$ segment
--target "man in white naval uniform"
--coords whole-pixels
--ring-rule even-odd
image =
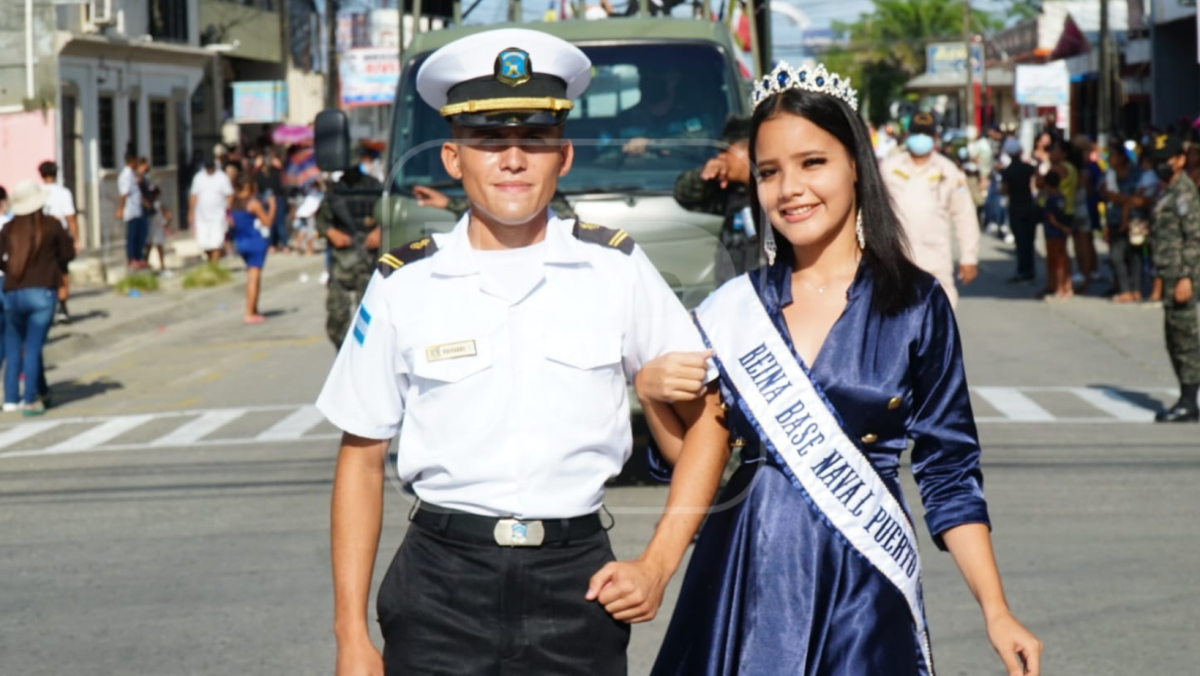
[[[471,207],[451,232],[402,245],[382,257],[317,405],[344,433],[334,484],[332,530],[338,674],[625,674],[629,623],[651,620],[715,490],[728,452],[698,420],[704,410],[718,405],[715,393],[678,409],[690,427],[664,515],[646,551],[635,561],[616,563],[600,516],[605,481],[618,474],[632,446],[626,384],[648,360],[672,351],[702,352],[703,345],[689,317],[648,259],[624,231],[559,219],[547,208],[560,177],[569,171],[574,153],[562,127],[573,102],[590,82],[591,64],[582,51],[559,39],[531,30],[501,29],[462,38],[431,54],[417,75],[417,92],[449,121],[452,137],[440,150],[447,173],[462,182]],[[382,656],[370,641],[365,613],[382,520],[383,459],[390,440],[398,435],[397,474],[415,490],[420,505],[378,592],[377,609],[385,644]]]

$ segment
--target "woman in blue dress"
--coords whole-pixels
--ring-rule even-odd
[[[268,249],[267,231],[274,221],[276,206],[276,200],[265,200],[269,206],[264,206],[264,200],[259,200],[257,185],[253,177],[247,175],[237,178],[231,211],[233,226],[231,234],[235,250],[243,259],[247,268],[246,301],[244,321],[248,324],[262,323],[266,318],[258,312],[258,302],[261,290],[261,275]]]
[[[930,676],[934,673],[921,596],[919,559],[897,475],[901,454],[912,440],[912,466],[936,546],[951,553],[984,614],[988,636],[1010,675],[1038,674],[1042,645],[1009,611],[993,555],[979,461],[980,449],[967,390],[954,312],[938,282],[909,262],[904,234],[890,204],[853,91],[824,69],[791,69],[785,63],[756,86],[750,154],[757,185],[750,197],[770,263],[721,287],[696,313],[721,373],[719,387],[732,446],[741,449],[741,463],[700,533],[655,670],[654,675]],[[673,354],[650,363],[637,375],[636,386],[661,453],[654,459],[665,473],[682,450],[683,425],[668,403],[694,399],[704,392],[703,355]]]

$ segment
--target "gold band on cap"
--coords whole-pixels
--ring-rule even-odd
[[[438,112],[445,117],[466,113],[526,110],[538,110],[557,111],[574,109],[572,100],[549,97],[511,97],[469,101],[443,106]]]

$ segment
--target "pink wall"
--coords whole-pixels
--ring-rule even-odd
[[[0,185],[11,192],[15,184],[21,179],[37,179],[37,167],[43,160],[56,160],[56,117],[53,110],[0,114]]]

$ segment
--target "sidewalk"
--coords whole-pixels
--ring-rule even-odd
[[[46,362],[52,364],[63,362],[91,351],[104,349],[127,337],[140,333],[166,330],[171,324],[218,312],[241,312],[244,304],[245,284],[245,267],[239,257],[225,258],[223,263],[233,274],[233,282],[217,287],[183,290],[182,282],[187,270],[173,270],[169,276],[159,277],[159,290],[132,296],[119,294],[107,286],[73,290],[69,303],[73,321],[67,325],[56,324],[52,328],[44,353]],[[324,266],[324,255],[305,256],[294,254],[269,254],[263,272],[263,287],[270,288],[291,283],[308,283],[321,293],[314,293],[313,302],[324,303],[324,288],[319,286],[319,276]]]

